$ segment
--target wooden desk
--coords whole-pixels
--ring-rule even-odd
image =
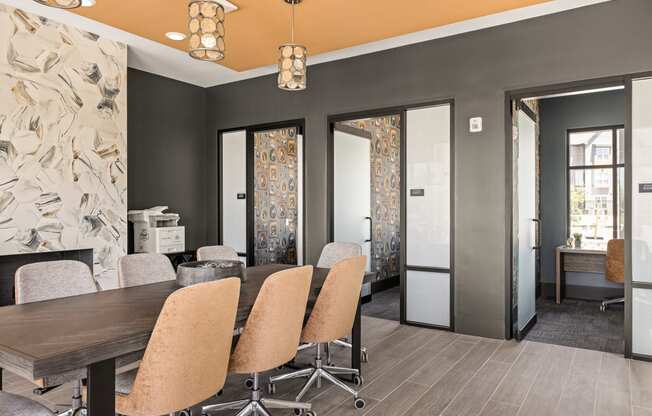
[[[555,282],[556,296],[556,303],[559,305],[565,296],[565,284],[566,286],[565,272],[605,273],[606,250],[589,248],[572,248],[564,246],[560,246],[556,248],[556,278]]]
[[[77,370],[86,367],[88,378],[88,416],[114,416],[115,402],[115,358],[145,349],[160,311],[167,297],[178,288],[176,280],[148,285],[107,291],[85,295],[29,304],[0,307],[0,367],[31,380]],[[265,265],[246,269],[247,281],[242,283],[236,319],[236,328],[244,326],[263,282],[272,273],[292,267],[285,265]],[[361,314],[359,305],[352,333],[353,337],[352,367],[360,370]],[[329,270],[315,268],[308,304],[310,312]],[[373,279],[374,274],[366,274],[365,281]]]

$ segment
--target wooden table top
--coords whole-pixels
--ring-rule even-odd
[[[105,291],[98,293],[29,304],[0,307],[0,367],[32,380],[76,370],[94,363],[114,358],[145,349],[148,340],[163,304],[168,296],[179,288],[175,280],[148,285]],[[247,279],[242,285],[235,326],[243,326],[264,280],[273,273],[293,266],[275,264],[246,268]],[[314,302],[329,270],[315,268],[312,281],[309,304]],[[371,281],[373,274],[367,274],[364,281]]]

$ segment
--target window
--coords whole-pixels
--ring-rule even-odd
[[[625,150],[624,129],[621,125],[613,127],[573,130],[568,130],[568,222],[569,238],[575,234],[581,234],[584,241],[590,244],[592,242],[599,246],[604,246],[611,238],[624,238],[624,156]]]

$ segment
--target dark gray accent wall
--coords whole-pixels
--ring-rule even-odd
[[[626,111],[626,95],[624,90],[539,100],[540,123],[541,203],[541,240],[542,244],[541,273],[542,282],[555,282],[555,247],[565,244],[567,236],[567,131],[571,129],[621,125],[625,125]],[[571,276],[567,276],[568,284],[608,286],[606,282],[587,276],[577,276],[579,281],[573,282]]]
[[[217,169],[217,132],[221,129],[299,118],[306,118],[306,214],[307,260],[314,263],[328,237],[326,192],[327,115],[451,98],[455,98],[455,199],[455,324],[458,332],[501,338],[505,335],[505,285],[508,266],[506,210],[506,181],[505,92],[509,90],[652,70],[652,56],[650,52],[652,0],[614,0],[609,2],[567,12],[353,58],[309,67],[307,91],[290,93],[278,90],[274,75],[211,88],[208,93],[208,123],[206,161],[208,180],[206,184],[209,241],[217,241],[218,214]],[[484,131],[478,135],[468,133],[468,118],[481,115],[484,119]]]
[[[206,89],[130,68],[128,74],[128,209],[141,209],[159,205],[168,205],[170,211],[181,214],[181,224],[186,226],[186,247],[195,249],[206,242],[206,184],[205,165]]]

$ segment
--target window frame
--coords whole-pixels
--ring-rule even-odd
[[[619,212],[618,208],[619,194],[618,172],[620,168],[625,168],[625,163],[619,163],[618,130],[625,130],[625,125],[611,125],[605,126],[567,129],[566,140],[566,195],[567,199],[566,216],[566,231],[567,239],[571,237],[571,171],[582,171],[611,169],[612,173],[612,184],[613,188],[612,199],[612,217],[613,233],[612,238],[617,239],[619,230]],[[612,159],[610,164],[590,165],[581,165],[571,166],[571,143],[570,136],[575,133],[600,132],[605,131],[612,131]]]

